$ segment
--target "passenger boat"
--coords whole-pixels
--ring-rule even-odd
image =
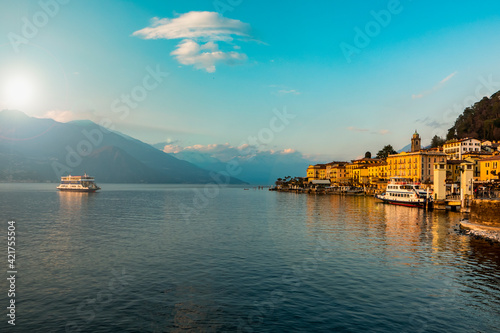
[[[432,204],[432,200],[427,191],[421,189],[420,184],[416,183],[409,179],[402,177],[391,177],[386,189],[386,192],[375,196],[378,199],[390,204],[414,207],[424,207]]]
[[[335,185],[335,186],[326,187],[326,192],[332,194],[353,195],[364,195],[364,191],[363,188],[352,186],[339,186]]]
[[[364,189],[360,187],[350,186],[342,186],[341,192],[344,194],[349,195],[364,195]]]
[[[96,185],[94,177],[91,177],[86,174],[82,176],[72,176],[70,175],[65,177],[61,177],[61,184],[56,188],[62,191],[85,192],[93,192],[102,189]]]

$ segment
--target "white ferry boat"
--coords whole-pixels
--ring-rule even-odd
[[[62,191],[87,192],[94,192],[100,189],[102,189],[95,184],[95,177],[91,177],[86,174],[83,176],[72,176],[70,175],[65,177],[61,177],[61,184],[56,188]]]
[[[376,198],[390,204],[392,204],[413,207],[424,207],[432,203],[429,193],[421,188],[419,183],[415,183],[411,180],[403,177],[391,177],[386,189],[386,192],[375,196]]]

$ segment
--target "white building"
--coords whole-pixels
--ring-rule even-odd
[[[443,146],[443,152],[448,155],[449,159],[453,159],[460,160],[462,159],[462,154],[470,152],[481,152],[481,141],[476,139],[468,138],[463,139],[447,141]]]

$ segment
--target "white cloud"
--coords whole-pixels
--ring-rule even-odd
[[[184,148],[178,145],[173,144],[169,144],[164,146],[163,151],[166,153],[177,153],[182,151],[183,149]]]
[[[192,65],[197,69],[203,69],[210,73],[216,72],[216,62],[222,62],[229,65],[237,64],[243,62],[247,59],[247,55],[233,51],[229,52],[223,52],[219,50],[217,44],[211,42],[201,45],[192,40],[186,39],[181,42],[176,50],[170,53],[175,56],[178,62],[184,65]],[[208,52],[203,52],[203,50],[208,50]]]
[[[419,99],[431,94],[434,92],[438,91],[440,89],[459,72],[457,71],[455,71],[447,76],[443,79],[431,89],[424,91],[418,94],[414,94],[412,95],[412,99]]]
[[[192,11],[173,19],[165,18],[161,19],[157,18],[152,19],[151,26],[134,32],[133,35],[144,39],[182,39],[175,50],[170,54],[176,57],[178,62],[184,65],[191,65],[198,69],[203,69],[210,73],[215,72],[217,63],[222,63],[230,65],[239,64],[247,60],[246,54],[234,51],[225,52],[219,49],[219,42],[233,43],[235,36],[240,40],[250,39],[249,31],[251,27],[247,24],[238,20],[226,18],[215,12],[200,12]],[[239,50],[240,46],[232,45],[234,50]]]
[[[238,20],[225,18],[215,12],[200,12],[192,11],[173,19],[163,18],[165,19],[152,18],[151,26],[132,33],[135,36],[139,36],[145,39],[161,39],[206,38],[209,40],[225,40],[232,39],[230,35],[244,36],[248,37],[249,25]]]
[[[253,146],[246,144],[244,144],[238,147],[233,146],[228,143],[223,144],[214,144],[202,145],[198,144],[184,147],[174,144],[167,144],[163,149],[164,152],[169,153],[191,153],[193,152],[207,154],[208,156],[216,158],[222,162],[226,162],[235,158],[240,159],[251,159],[258,155],[262,156],[267,155],[290,155],[297,154],[302,156],[302,154],[291,148],[286,148],[282,150],[260,150],[257,146]]]
[[[94,120],[95,114],[89,111],[75,112],[68,110],[51,110],[46,112],[38,118],[50,118],[56,121],[65,123],[76,120]]]
[[[302,94],[298,91],[294,89],[287,90],[283,89],[278,91],[278,94],[283,95],[288,94],[299,95]]]
[[[442,80],[441,79],[440,84],[444,84],[445,83],[452,78],[459,72],[456,71],[452,73]]]
[[[273,84],[265,86],[268,88],[273,88],[273,90],[271,93],[271,94],[281,96],[290,94],[295,95],[300,95],[301,93],[299,90],[291,88],[291,87],[285,85],[279,84]]]

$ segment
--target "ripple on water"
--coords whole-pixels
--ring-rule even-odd
[[[377,204],[368,197],[315,196],[225,188],[203,206],[192,206],[196,188],[187,186],[117,185],[103,186],[103,191],[94,195],[67,195],[55,191],[52,185],[19,184],[0,190],[0,210],[4,219],[16,218],[18,231],[19,301],[19,324],[27,330],[63,331],[114,332],[236,331],[251,332],[311,331],[430,332],[492,332],[500,328],[500,270],[499,247],[480,240],[471,239],[453,231],[461,215]],[[181,210],[182,205],[194,209],[188,218]]]

